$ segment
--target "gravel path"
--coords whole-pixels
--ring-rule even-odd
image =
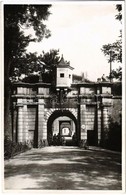
[[[88,150],[80,149],[76,147],[72,147],[62,146],[55,147],[51,146],[52,147],[47,147],[40,149],[31,149],[31,150],[16,156],[12,159],[5,161],[5,179],[4,186],[5,190],[121,190],[121,154],[117,153],[110,152],[106,150],[102,150],[91,148]]]

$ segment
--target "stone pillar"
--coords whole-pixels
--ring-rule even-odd
[[[71,124],[71,130],[72,136],[74,133],[73,134],[74,129],[74,124],[73,120],[70,120]]]
[[[106,107],[103,107],[102,110],[102,124],[101,128],[102,126],[101,137],[101,146],[105,147],[107,139],[108,139],[108,130],[109,126],[108,119],[108,112]]]
[[[18,140],[16,141],[21,142],[23,142],[23,106],[19,106],[18,109],[18,133],[17,131]]]
[[[103,110],[103,129],[105,129],[103,130],[108,129],[108,111],[106,107],[104,107]]]
[[[80,125],[81,129],[80,127],[81,130],[80,135],[80,139],[83,140],[87,140],[87,131],[85,123],[86,109],[86,105],[81,105],[80,108],[80,115],[81,113],[80,120]]]
[[[43,124],[43,140],[46,140],[47,142],[47,127],[45,119],[45,115],[44,117]]]
[[[101,111],[102,110],[98,109],[98,119],[97,117],[98,121],[98,145],[100,145],[101,139]]]
[[[38,112],[38,143],[41,139],[42,140],[46,141],[47,139],[47,127],[45,118],[44,113],[44,99],[39,99]]]
[[[44,100],[43,99],[39,99],[38,112],[38,141],[43,139],[43,128],[44,114]]]
[[[28,140],[28,118],[27,105],[24,105],[23,110],[23,118],[24,124],[23,125],[24,129],[23,136],[23,140],[26,141]]]

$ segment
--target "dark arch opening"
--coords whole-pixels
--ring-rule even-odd
[[[77,122],[78,124],[76,117],[68,110],[57,110],[53,112],[49,118],[47,122],[47,138],[49,145],[51,145],[50,143],[50,139],[52,139],[53,135],[52,129],[52,125],[55,119],[56,119],[63,116],[63,117],[65,116],[71,118],[75,125],[76,138],[76,142],[75,145],[78,145],[79,141],[79,133],[77,128],[78,126]]]

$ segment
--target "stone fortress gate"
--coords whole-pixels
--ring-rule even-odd
[[[78,146],[81,140],[87,140],[90,146],[91,145],[99,146],[102,142],[105,130],[108,129],[109,119],[113,102],[113,96],[111,93],[111,89],[112,83],[108,82],[100,82],[88,83],[84,82],[78,83],[72,83],[72,68],[69,63],[66,63],[62,56],[62,58],[56,69],[56,83],[52,91],[52,85],[41,81],[33,84],[29,83],[18,82],[13,84],[13,93],[12,97],[13,111],[13,140],[17,142],[23,142],[32,141],[34,147],[39,147],[39,143],[43,142],[48,145],[50,137],[59,134],[65,138],[67,143],[72,145],[72,139],[73,135],[77,135],[76,136]]]

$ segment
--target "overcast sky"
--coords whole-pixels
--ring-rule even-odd
[[[42,50],[47,51],[51,49],[60,49],[60,55],[64,54],[63,55],[65,60],[70,61],[71,66],[74,67],[74,73],[81,74],[81,72],[85,72],[88,78],[95,81],[104,74],[107,75],[109,74],[109,65],[106,58],[101,51],[101,49],[103,44],[112,43],[118,39],[119,33],[120,28],[121,30],[121,25],[119,21],[114,19],[116,14],[117,14],[117,10],[115,10],[115,4],[111,2],[107,3],[103,2],[92,3],[72,2],[67,3],[54,3],[50,9],[51,14],[46,22],[47,26],[51,31],[51,38],[45,39],[40,43],[33,43],[29,45],[28,50],[31,52],[36,52],[41,53]],[[120,64],[112,64],[112,68],[117,68]]]

